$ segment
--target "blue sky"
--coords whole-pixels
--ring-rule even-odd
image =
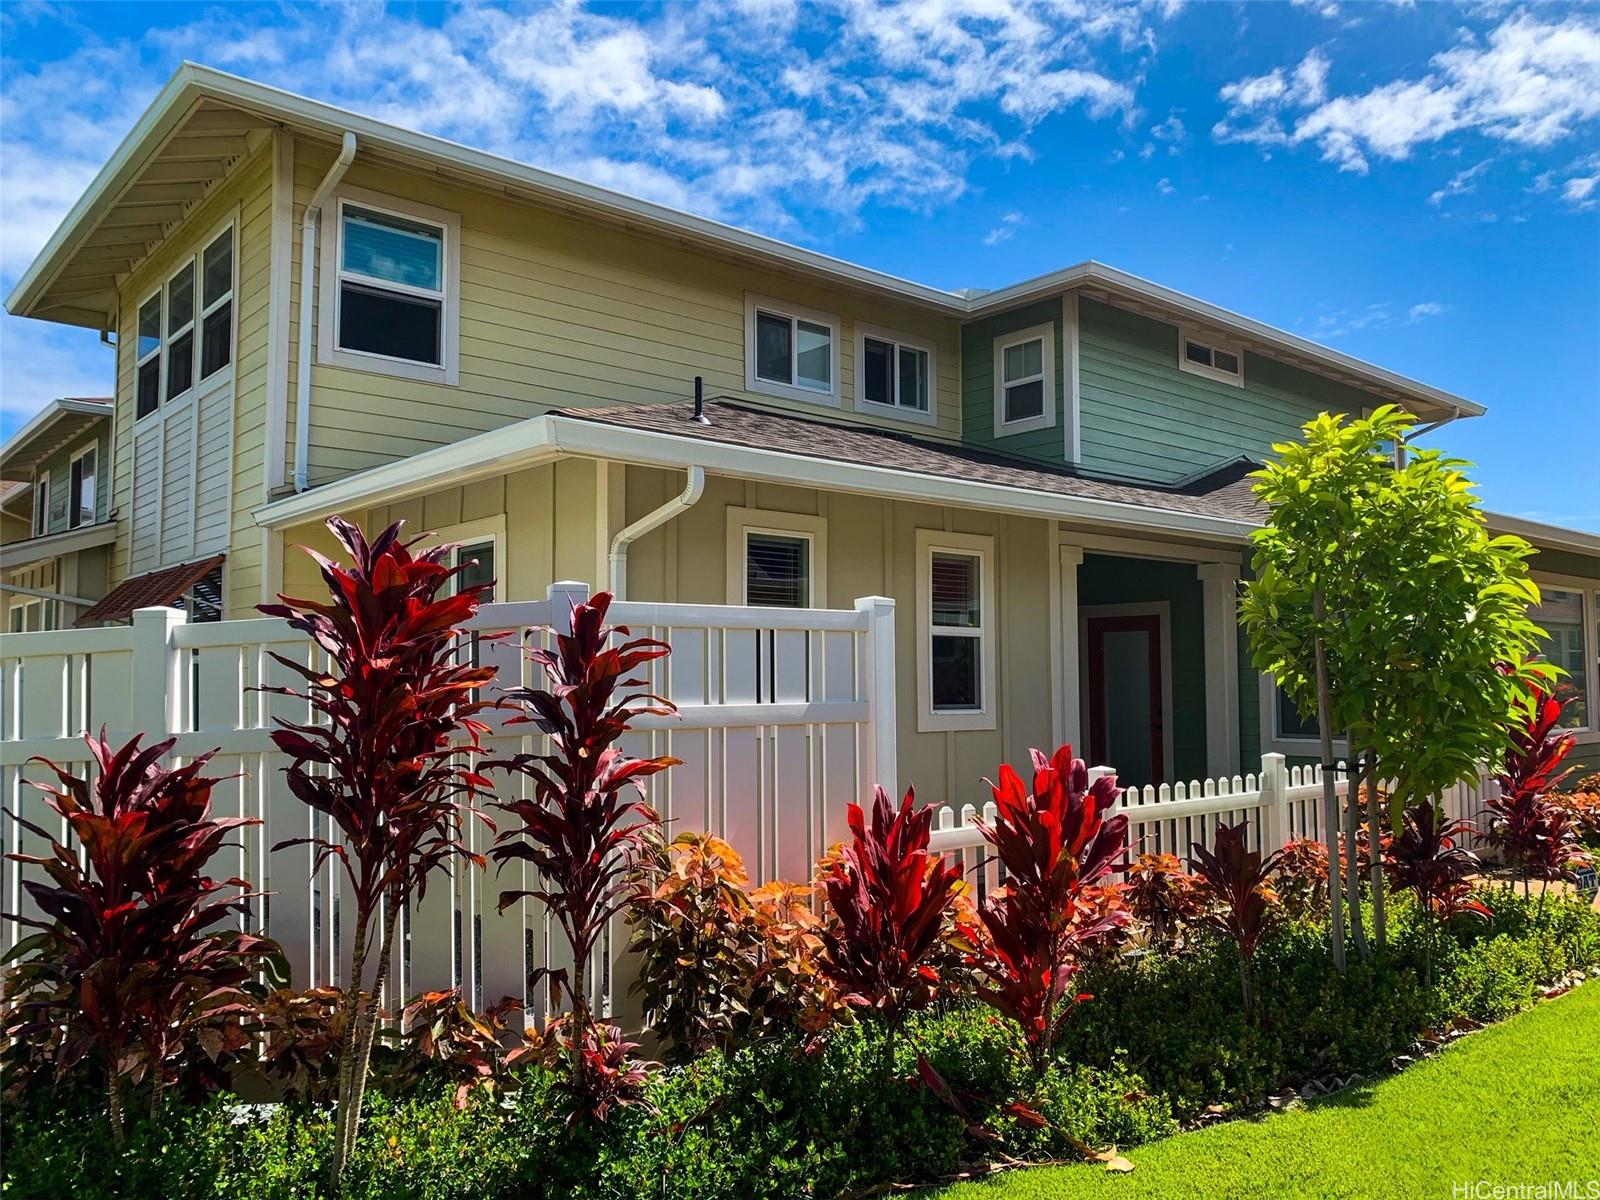
[[[992,287],[1093,257],[1485,403],[1491,415],[1451,426],[1437,440],[1473,462],[1488,505],[1497,510],[1600,531],[1600,10],[1596,6],[1307,2],[1034,5],[1023,0],[920,0],[901,5],[746,3],[514,6],[7,3],[0,11],[0,286],[9,287],[171,71],[185,57],[939,286]],[[93,335],[0,317],[0,431],[8,433],[52,395],[106,393],[112,358]]]

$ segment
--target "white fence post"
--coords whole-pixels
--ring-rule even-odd
[[[132,656],[129,711],[133,729],[147,734],[146,745],[180,730],[183,723],[176,711],[176,698],[180,691],[175,672],[180,655],[174,652],[172,630],[186,622],[184,610],[171,607],[148,607],[135,610],[132,619]]]
[[[1261,796],[1259,812],[1261,817],[1261,848],[1266,854],[1279,848],[1288,840],[1291,826],[1288,797],[1288,774],[1285,755],[1278,753],[1262,754],[1261,769],[1258,784]]]
[[[570,634],[572,629],[571,621],[573,609],[579,604],[587,602],[590,597],[590,589],[586,583],[574,581],[558,581],[548,586],[547,597],[551,606],[551,625],[554,631],[560,634]]]
[[[855,610],[868,614],[864,650],[860,657],[863,679],[860,695],[869,700],[870,713],[867,782],[881,785],[892,798],[898,798],[895,640],[895,600],[880,595],[856,599]]]

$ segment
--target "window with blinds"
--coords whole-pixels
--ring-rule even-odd
[[[808,537],[752,532],[746,534],[746,563],[745,604],[759,607],[808,607],[811,602],[811,541]]]
[[[432,365],[443,364],[445,281],[445,228],[439,225],[347,204],[342,207],[338,267],[338,308],[336,342],[339,349]]]
[[[934,712],[969,712],[981,710],[985,702],[982,692],[983,662],[982,559],[976,555],[937,550],[930,555],[930,577],[931,699]]]

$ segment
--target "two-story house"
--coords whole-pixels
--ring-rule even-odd
[[[113,507],[104,480],[111,449],[112,403],[111,398],[62,398],[50,402],[0,447],[0,608],[4,617],[0,632],[38,631],[69,627],[89,611],[111,586],[111,549],[117,535]]]
[[[91,617],[110,621],[216,578],[226,616],[243,617],[276,592],[312,595],[320,585],[296,543],[327,547],[319,522],[333,512],[374,525],[398,518],[460,546],[503,599],[536,599],[553,580],[577,579],[642,600],[838,608],[871,593],[896,598],[900,775],[931,797],[965,798],[997,760],[1070,739],[1135,783],[1237,772],[1265,749],[1310,752],[1306,725],[1249,666],[1234,614],[1249,533],[1262,519],[1245,473],[1313,414],[1401,403],[1431,427],[1483,412],[1479,404],[1093,261],[991,291],[936,289],[196,66],[184,65],[145,113],[6,301],[10,312],[101,329],[116,340],[115,421],[106,488],[116,519],[109,594]],[[1592,753],[1600,684],[1600,536],[1506,520],[1541,547],[1542,621],[1585,701],[1579,715]]]

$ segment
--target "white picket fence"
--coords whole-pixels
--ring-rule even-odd
[[[1217,826],[1247,821],[1250,843],[1256,849],[1275,849],[1291,838],[1323,839],[1323,771],[1319,765],[1290,766],[1282,753],[1263,754],[1260,772],[1240,776],[1126,789],[1113,810],[1129,817],[1128,843],[1130,860],[1143,853],[1172,853],[1186,862],[1193,844],[1213,845]],[[967,803],[959,811],[943,805],[936,812],[930,847],[953,855],[973,877],[980,897],[1001,883],[986,843],[974,822],[980,819],[992,825],[996,810],[992,800],[981,808]],[[1481,775],[1475,783],[1454,786],[1439,797],[1447,818],[1479,821],[1493,781]],[[1349,795],[1350,779],[1342,761],[1335,773],[1336,793],[1342,800]],[[1090,767],[1091,778],[1115,772],[1110,766]]]
[[[624,745],[634,755],[671,753],[684,763],[650,782],[651,800],[673,827],[714,831],[741,848],[756,880],[808,877],[814,860],[842,835],[846,802],[867,794],[873,781],[895,786],[894,601],[872,596],[843,611],[616,602],[608,619],[672,644],[673,653],[651,665],[650,689],[678,705],[678,716],[646,718]],[[211,774],[234,775],[213,793],[217,814],[259,818],[217,866],[267,893],[247,923],[284,944],[297,988],[340,983],[351,900],[343,872],[330,862],[313,874],[311,848],[269,849],[289,837],[329,836],[327,825],[288,791],[270,734],[276,717],[307,720],[305,704],[251,690],[260,685],[299,683],[268,652],[310,665],[323,653],[276,618],[188,625],[176,609],[143,609],[129,626],[9,635],[0,640],[0,775],[5,807],[56,833],[60,825],[25,780],[51,777],[32,757],[48,757],[82,774],[90,767],[81,731],[104,727],[115,744],[140,731],[153,740],[173,734],[179,761],[216,748]],[[538,1016],[546,990],[524,988],[531,970],[560,967],[571,954],[540,904],[526,900],[498,914],[500,891],[534,885],[518,863],[485,873],[460,862],[435,874],[421,903],[402,915],[396,979],[388,999],[456,985],[478,1006],[516,995]],[[497,666],[505,683],[540,683],[521,650],[568,626],[573,604],[589,595],[583,584],[559,583],[540,601],[486,605],[468,628],[478,635],[468,651]],[[633,1013],[616,966],[626,939],[618,924],[590,986],[597,1001],[623,1020]],[[0,913],[28,915],[33,904],[20,885],[27,869],[7,859],[0,869]],[[534,748],[530,725],[506,727],[508,713],[491,716],[490,758]],[[36,853],[49,848],[7,815],[0,824],[4,850]],[[469,834],[474,850],[487,850],[493,837],[475,821]],[[26,929],[6,919],[0,941],[8,949]]]

